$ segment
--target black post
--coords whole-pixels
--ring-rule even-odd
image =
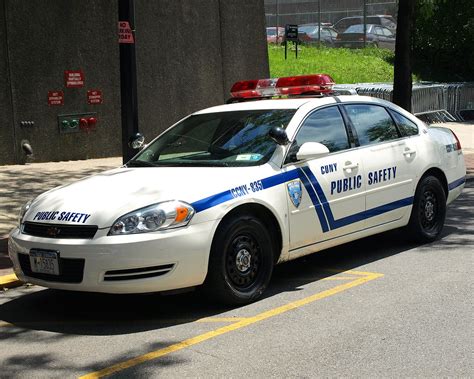
[[[136,55],[135,52],[135,43],[120,43],[120,72],[121,94],[122,137],[122,154],[124,164],[137,153],[127,145],[131,136],[138,132],[138,118],[137,95]],[[135,37],[134,0],[118,0],[119,12],[119,21],[128,21],[132,30],[134,40]]]
[[[397,28],[395,54],[394,71],[393,102],[411,113],[412,83],[412,58],[413,52],[412,39],[415,22],[415,2],[410,0],[400,0],[399,5],[397,21]]]
[[[321,47],[321,0],[318,0],[318,47]]]
[[[363,29],[364,33],[363,40],[363,45],[364,49],[366,47],[367,33],[367,13],[366,0],[364,0],[363,3]]]

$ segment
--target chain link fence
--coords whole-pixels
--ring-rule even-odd
[[[333,25],[344,18],[356,16],[363,16],[365,11],[366,16],[379,15],[390,15],[396,19],[398,4],[398,0],[296,0],[265,0],[265,10],[267,27],[283,26],[286,24],[299,24],[297,25],[312,23],[328,23]]]

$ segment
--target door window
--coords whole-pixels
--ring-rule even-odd
[[[397,124],[403,136],[409,136],[418,135],[418,126],[413,122],[407,118],[396,112],[392,111],[391,112],[391,113]]]
[[[356,104],[352,105],[346,105],[345,108],[352,123],[357,133],[359,141],[361,146],[382,142],[393,140],[400,137],[397,128],[389,114],[384,107],[366,104]]]
[[[318,142],[326,146],[331,153],[350,148],[348,137],[343,119],[338,107],[332,106],[314,112],[305,120],[294,141],[291,147],[287,158],[287,162],[291,162],[296,160],[296,153],[303,143],[308,142]]]

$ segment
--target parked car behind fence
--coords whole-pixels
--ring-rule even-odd
[[[307,34],[310,39],[308,42],[311,43],[317,43],[319,40],[319,36],[320,34],[321,43],[327,46],[333,47],[335,46],[336,38],[338,34],[335,29],[329,26],[323,25],[319,26],[316,22],[316,24],[304,24],[299,26],[298,30]]]
[[[395,50],[395,41],[396,39],[389,29],[378,25],[370,24],[366,24],[366,34],[365,45],[389,49],[393,51]],[[359,48],[364,47],[364,24],[357,24],[349,27],[345,32],[338,34],[336,41],[336,47]]]
[[[396,34],[396,26],[397,28],[396,20],[392,16],[388,15],[375,15],[371,16],[366,16],[366,24],[373,24],[385,27],[389,29],[393,33],[391,34]],[[336,22],[333,27],[338,33],[342,33],[348,28],[353,25],[359,24],[363,24],[364,20],[363,16],[352,16],[343,18]]]

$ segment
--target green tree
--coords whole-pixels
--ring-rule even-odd
[[[474,81],[474,0],[417,0],[415,31],[413,35],[414,70],[423,80],[444,81]]]

